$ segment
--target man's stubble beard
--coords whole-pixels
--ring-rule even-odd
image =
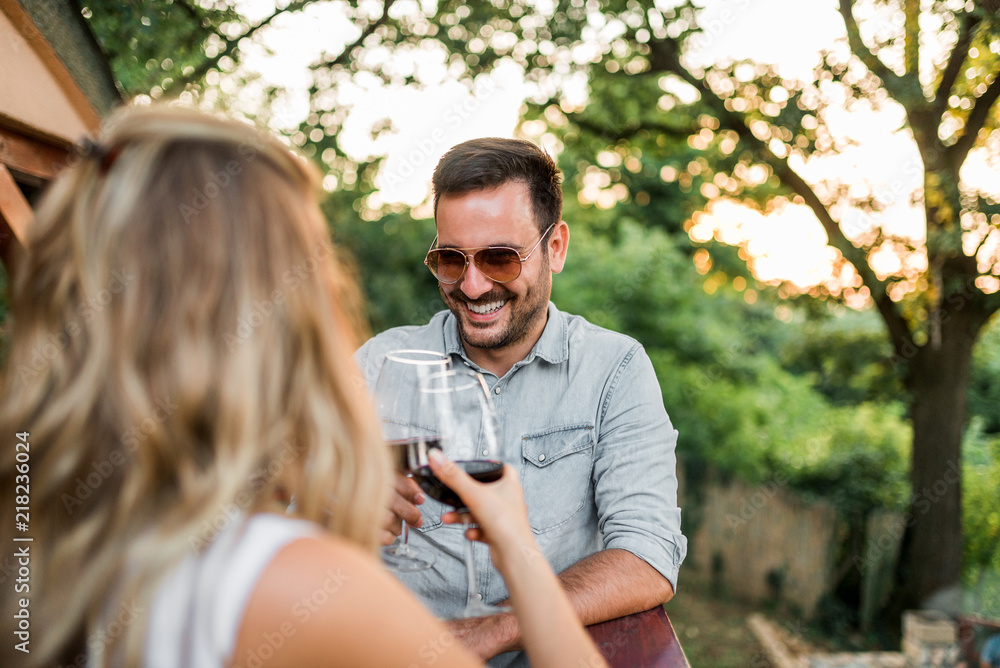
[[[461,338],[464,344],[478,349],[489,350],[496,350],[516,345],[529,336],[533,326],[539,318],[544,318],[547,313],[552,277],[546,255],[540,279],[528,289],[524,295],[519,297],[504,289],[502,295],[493,290],[476,300],[468,300],[463,294],[461,299],[454,296],[449,298],[439,286],[443,299],[456,318]],[[510,310],[508,323],[502,330],[491,335],[487,335],[474,325],[468,325],[465,314],[467,303],[479,303],[495,301],[505,298],[509,301],[504,306]]]

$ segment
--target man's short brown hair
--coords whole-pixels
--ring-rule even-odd
[[[440,160],[433,173],[434,203],[435,217],[441,195],[449,194],[463,194],[474,191],[494,189],[510,182],[522,182],[528,186],[536,223],[540,232],[560,221],[562,208],[561,172],[548,154],[531,142],[524,140],[492,137],[469,140],[452,147]]]

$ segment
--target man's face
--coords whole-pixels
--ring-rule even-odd
[[[548,243],[542,242],[521,266],[521,273],[515,280],[505,283],[494,282],[481,273],[471,261],[460,281],[451,285],[438,283],[443,299],[458,321],[459,331],[466,346],[491,350],[497,350],[517,345],[530,337],[537,339],[544,327],[551,290],[551,278]],[[436,218],[439,247],[474,248],[489,246],[510,246],[524,256],[541,236],[534,218],[528,186],[520,182],[511,182],[492,190],[474,191],[458,195],[444,195],[439,198]]]

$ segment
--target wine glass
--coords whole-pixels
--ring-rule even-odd
[[[479,482],[493,482],[501,477],[503,469],[499,447],[500,433],[498,417],[483,376],[471,369],[459,368],[431,374],[421,384],[422,402],[435,421],[435,428],[440,434],[439,446],[445,456]],[[510,611],[511,608],[485,604],[480,596],[472,542],[465,540],[464,547],[468,583],[467,604],[459,618],[479,617]],[[413,477],[429,496],[441,502],[452,506],[459,512],[467,512],[465,505],[458,495],[438,479],[426,465],[413,471]],[[471,525],[466,523],[464,529],[468,529]]]
[[[412,470],[428,463],[426,456],[429,438],[434,432],[432,422],[422,409],[420,392],[421,382],[430,375],[445,371],[449,365],[449,357],[437,352],[421,350],[397,350],[387,353],[374,388],[376,410],[381,424],[383,436],[387,442],[395,469],[398,473],[409,476]],[[409,525],[403,520],[400,540],[393,545],[382,548],[381,553],[384,561],[400,572],[414,572],[429,569],[436,557],[431,551],[409,545]]]

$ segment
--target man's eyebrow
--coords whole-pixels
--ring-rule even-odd
[[[461,247],[454,245],[441,244],[440,240],[435,247],[440,249],[469,250],[476,250],[488,248],[503,248],[522,249],[526,246],[510,243],[495,243],[484,246],[468,247]]]

